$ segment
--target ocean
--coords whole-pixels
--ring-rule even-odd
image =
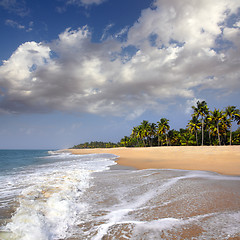
[[[164,170],[157,169],[139,170],[117,167],[116,160],[117,156],[110,154],[73,155],[66,151],[28,150],[0,150],[0,240],[7,240],[95,240],[120,240],[131,239],[135,240],[184,239],[218,239],[222,240],[229,239],[240,239],[240,176],[226,176],[215,173],[202,171]]]

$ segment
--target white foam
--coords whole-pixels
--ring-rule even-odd
[[[4,234],[10,235],[10,239],[31,240],[47,240],[60,239],[71,236],[73,229],[82,213],[87,211],[88,206],[86,202],[81,202],[81,196],[85,190],[89,187],[92,172],[105,170],[116,162],[112,160],[113,156],[104,156],[100,155],[88,156],[80,156],[67,153],[52,153],[50,157],[59,160],[50,164],[45,164],[40,167],[34,169],[31,167],[18,175],[13,177],[9,176],[8,184],[10,193],[12,188],[17,187],[21,192],[19,198],[19,207],[13,217],[11,222],[7,224],[3,230]],[[6,196],[9,193],[5,192]]]
[[[240,212],[225,212],[227,213],[222,213],[214,214],[206,221],[201,224],[204,230],[203,239],[213,238],[216,239],[227,239],[231,237],[233,238],[240,235],[240,228],[239,230],[240,222]],[[210,232],[211,236],[209,234]]]
[[[86,210],[86,204],[80,204],[78,203],[81,193],[89,186],[90,172],[85,170],[69,170],[66,172],[59,172],[52,175],[46,175],[39,179],[38,183],[33,185],[22,191],[22,195],[19,200],[20,205],[12,219],[12,221],[5,227],[12,232],[13,238],[18,239],[44,240],[46,239],[65,238],[69,233],[69,229],[74,225],[77,215],[81,214],[81,212]]]
[[[155,220],[153,221],[145,222],[141,222],[137,223],[138,226],[145,229],[152,230],[156,230],[160,231],[168,229],[171,229],[173,227],[179,226],[185,223],[181,220],[180,219],[172,218],[164,218],[162,219]]]
[[[178,177],[168,180],[162,185],[157,189],[151,189],[145,193],[140,196],[137,196],[137,198],[133,199],[130,203],[124,202],[120,205],[119,206],[115,206],[116,210],[113,210],[103,218],[106,220],[106,223],[101,225],[98,229],[98,233],[96,235],[93,239],[96,240],[100,240],[107,232],[109,228],[115,224],[118,224],[123,222],[123,218],[130,212],[138,209],[143,205],[144,205],[150,200],[154,198],[157,194],[161,194],[164,192],[181,179],[185,177]]]
[[[103,217],[98,220],[105,222],[98,229],[97,233],[93,239],[98,240],[102,239],[114,225],[119,224],[131,224],[136,225],[136,230],[142,229],[149,230],[160,231],[164,229],[170,229],[174,227],[179,227],[186,224],[194,223],[198,223],[202,219],[213,216],[215,214],[209,214],[197,216],[192,218],[182,219],[171,218],[159,219],[154,221],[146,222],[137,221],[134,219],[129,219],[129,213],[151,207],[151,203],[148,207],[148,202],[153,200],[157,196],[164,196],[164,193],[167,191],[180,181],[187,179],[192,179],[197,178],[219,180],[240,180],[239,177],[224,176],[209,172],[197,171],[188,171],[182,170],[178,171],[172,170],[168,170],[170,178],[166,175],[167,179],[159,181],[159,185],[152,185],[155,187],[149,189],[145,188],[147,191],[140,194],[139,190],[142,191],[141,183],[137,182],[138,174],[140,178],[144,178],[143,184],[147,186],[152,186],[151,182],[154,181],[154,177],[156,172],[161,173],[161,170],[144,170],[138,171],[134,177],[137,183],[131,183],[129,187],[125,185],[122,191],[121,187],[116,194],[120,195],[127,192],[129,193],[132,192],[131,197],[127,197],[123,198],[119,197],[122,201],[119,205],[114,205],[112,209],[110,208],[108,209],[109,213]],[[176,199],[174,197],[174,200],[163,202],[159,205],[164,206],[169,204]],[[137,186],[135,191],[133,186]],[[166,170],[162,171],[167,174]]]
[[[112,234],[115,225],[122,224],[129,224],[129,228],[133,233],[133,239],[140,239],[141,234],[145,233],[154,239],[159,235],[159,231],[174,229],[189,224],[196,224],[202,227],[208,232],[214,232],[214,223],[218,229],[218,233],[222,240],[227,235],[233,236],[237,232],[237,228],[240,223],[240,214],[232,214],[226,213],[226,215],[217,213],[202,215],[184,219],[171,217],[149,221],[140,221],[142,216],[137,214],[143,209],[149,209],[157,205],[158,207],[170,204],[175,201],[178,195],[169,199],[167,195],[172,194],[181,190],[181,186],[185,186],[182,180],[195,178],[219,180],[240,180],[240,177],[231,177],[219,175],[211,172],[176,170],[148,170],[125,172],[109,171],[102,173],[97,173],[92,175],[92,173],[104,171],[111,165],[116,164],[114,160],[115,155],[92,154],[90,155],[73,155],[68,152],[54,153],[50,155],[51,163],[41,165],[35,170],[30,167],[17,176],[9,176],[7,182],[2,184],[8,184],[8,196],[14,188],[22,191],[19,200],[20,206],[7,227],[10,232],[4,232],[6,237],[2,239],[43,240],[51,240],[68,238],[75,233],[75,226],[81,223],[88,221],[93,226],[90,230],[83,229],[81,234],[86,236],[91,234],[91,239],[100,240],[108,233]],[[90,191],[85,194],[85,190],[91,186],[92,177],[100,177],[95,179],[95,184]],[[100,203],[107,199],[114,200],[106,206]],[[104,214],[95,214],[98,210]],[[225,217],[228,223],[224,225]],[[224,234],[219,233],[220,230],[224,231]],[[206,234],[205,239],[210,238]],[[158,198],[158,202],[153,200]],[[191,180],[186,182],[190,184]]]

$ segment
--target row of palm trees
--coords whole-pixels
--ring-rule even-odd
[[[122,138],[120,142],[120,146],[140,146],[147,147],[145,146],[180,145],[199,145],[199,135],[201,138],[201,145],[213,145],[232,144],[233,141],[232,126],[233,121],[236,121],[239,126],[240,124],[240,111],[234,106],[229,106],[223,110],[215,109],[214,111],[210,111],[205,101],[198,101],[196,106],[192,106],[193,111],[192,118],[188,123],[186,129],[181,129],[178,131],[174,130],[170,130],[169,120],[165,118],[161,118],[157,123],[150,123],[144,119],[139,126],[133,127],[131,136]],[[234,144],[240,144],[240,129],[234,132]]]
[[[240,124],[240,113],[239,109],[236,108],[236,106],[229,106],[223,110],[215,109],[214,111],[210,111],[205,101],[200,102],[199,100],[196,107],[192,105],[192,110],[193,108],[194,112],[192,115],[192,119],[188,122],[188,127],[190,131],[195,132],[196,136],[196,143],[198,143],[198,137],[197,139],[198,131],[198,130],[201,126],[202,137],[202,141],[201,145],[204,145],[204,135],[205,131],[207,131],[209,135],[209,139],[211,144],[211,135],[216,136],[217,134],[218,139],[218,143],[220,146],[224,139],[221,140],[220,136],[221,136],[226,138],[228,131],[230,131],[230,138],[229,143],[231,146],[232,142],[232,125],[233,121],[236,121],[239,126]],[[200,122],[199,120],[200,117]]]
[[[157,135],[157,142],[159,147],[161,141],[161,146],[163,143],[163,136],[165,137],[166,141],[167,144],[168,142],[167,133],[170,128],[169,124],[169,120],[165,118],[163,118],[158,121],[157,124],[153,123],[149,123],[149,122],[145,120],[138,126],[133,128],[132,133],[130,138],[136,139],[139,146],[140,141],[142,140],[144,146],[148,145],[151,146],[153,145],[153,140]]]

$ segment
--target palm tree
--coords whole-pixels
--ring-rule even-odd
[[[157,122],[156,135],[157,133],[158,139],[158,147],[160,144],[159,145],[160,142],[160,135],[162,134],[162,130],[160,125],[162,124],[159,122]],[[161,144],[162,146],[162,142],[161,140]]]
[[[181,145],[184,146],[194,145],[194,140],[195,136],[190,132],[186,129],[180,129],[179,134],[179,140]]]
[[[138,125],[137,127],[133,127],[131,137],[136,139],[137,141],[137,145],[139,145],[140,132],[140,128]]]
[[[234,120],[239,121],[238,118],[240,117],[239,110],[235,108],[237,107],[235,106],[228,106],[227,108],[226,106],[225,112],[230,121],[230,146],[232,142],[232,123]]]
[[[125,137],[120,140],[120,144],[125,147],[128,146],[130,139],[128,136],[123,136]]]
[[[239,128],[234,132],[233,133],[233,142],[236,144],[240,145],[240,128]]]
[[[227,141],[227,130],[232,126],[230,126],[231,124],[230,119],[227,118],[227,114],[223,112],[222,111],[222,116],[221,120],[219,124],[219,130],[220,132],[224,137],[223,141],[225,146],[226,143]]]
[[[170,141],[170,145],[176,145],[174,146],[180,145],[179,132],[173,129],[174,130],[170,130],[168,133],[168,134]]]
[[[140,129],[141,133],[141,137],[143,140],[144,147],[145,145],[146,147],[145,138],[149,136],[150,125],[148,121],[144,120],[143,120],[140,126],[141,130]]]
[[[223,117],[223,112],[218,110],[218,109],[213,110],[215,111],[210,111],[211,113],[210,117],[209,115],[209,120],[211,121],[214,126],[213,132],[214,131],[216,131],[217,129],[218,141],[219,145],[221,145],[220,134],[219,128],[219,124]]]
[[[203,147],[204,135],[204,116],[206,116],[208,114],[209,110],[206,102],[204,101],[200,102],[199,100],[197,103],[197,107],[193,106],[192,107],[194,111],[193,115],[191,116],[196,116],[197,120],[198,119],[200,115],[201,116],[202,128],[201,126],[202,132],[202,145]]]
[[[138,134],[137,135],[139,138],[143,143],[143,144],[145,148],[144,134],[144,133],[142,125],[139,125],[138,128]]]
[[[198,130],[200,127],[199,128],[200,123],[197,117],[195,116],[193,116],[191,120],[189,122],[188,127],[191,132],[195,132],[196,139],[196,143],[198,146],[198,136],[197,134]]]
[[[237,108],[237,113],[234,118],[235,122],[236,121],[239,126],[240,124],[240,110],[238,109]]]
[[[156,124],[155,123],[151,123],[150,125],[149,134],[151,141],[150,145],[152,146],[153,139],[156,133]]]
[[[205,119],[205,124],[204,122],[205,126],[205,129],[208,131],[209,145],[212,145],[211,136],[211,135],[213,132],[214,125],[212,123],[210,117],[210,115],[208,114]]]
[[[158,134],[158,143],[159,141],[159,135],[161,134],[166,136],[166,142],[168,146],[168,142],[167,133],[170,128],[169,123],[168,125],[169,120],[165,118],[161,118],[160,121],[157,122],[158,126],[157,132]]]

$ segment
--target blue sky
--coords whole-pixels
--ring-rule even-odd
[[[0,124],[0,148],[63,148],[87,141],[118,141],[125,135],[130,135],[132,127],[138,125],[143,119],[154,123],[163,117],[169,118],[171,128],[178,129],[186,126],[191,116],[191,107],[198,100],[205,100],[211,109],[218,108],[222,109],[229,105],[236,105],[239,109],[240,80],[240,2],[229,0],[181,0],[53,0],[49,1],[35,0],[0,0]]]

